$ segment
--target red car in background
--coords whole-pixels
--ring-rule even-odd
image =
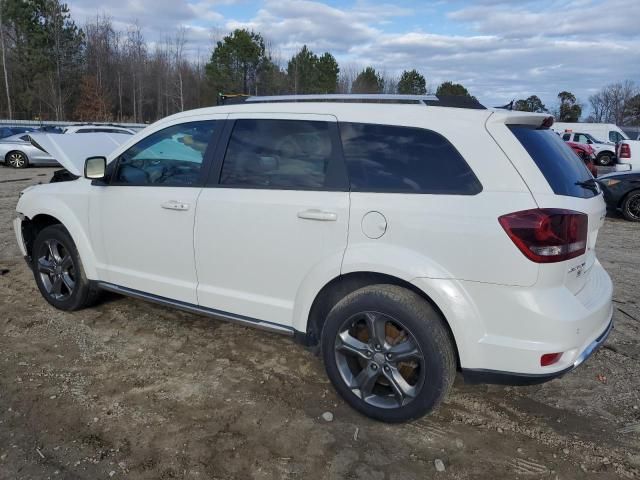
[[[571,148],[583,161],[595,179],[597,176],[597,169],[594,163],[595,157],[595,151],[590,145],[586,144],[578,143],[570,141],[565,141]]]

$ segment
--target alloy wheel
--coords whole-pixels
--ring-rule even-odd
[[[8,156],[8,161],[9,165],[15,168],[23,168],[26,164],[27,161],[25,155],[20,152],[13,152]]]
[[[75,267],[73,260],[70,253],[61,242],[54,239],[48,239],[43,244],[37,260],[37,270],[45,290],[50,297],[58,301],[63,301],[69,298],[73,293],[76,284]]]
[[[629,199],[627,209],[629,216],[636,220],[640,220],[640,194],[635,194]]]
[[[415,336],[397,320],[385,314],[370,311],[357,314],[345,321],[338,331],[334,347],[337,366],[343,380],[353,393],[366,403],[379,408],[398,408],[408,404],[417,397],[425,383],[424,357]]]

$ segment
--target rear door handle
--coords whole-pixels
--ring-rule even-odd
[[[310,209],[304,211],[298,212],[297,217],[301,219],[304,219],[320,221],[337,221],[337,214],[333,212],[324,211],[316,209]]]
[[[171,200],[165,202],[161,204],[161,207],[165,209],[183,211],[189,210],[190,206],[188,203],[181,202],[179,201]]]

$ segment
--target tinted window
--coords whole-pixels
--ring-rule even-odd
[[[545,177],[553,191],[559,195],[588,198],[598,195],[592,188],[587,188],[578,184],[586,181],[588,185],[592,185],[593,178],[582,161],[560,138],[548,129],[538,129],[534,127],[523,125],[508,126],[512,132],[527,151]]]
[[[329,165],[336,151],[332,143],[331,123],[319,121],[244,119],[236,121],[225,156],[220,179],[220,184],[239,186],[273,188],[321,188],[325,186]]]
[[[143,185],[188,186],[198,183],[205,153],[214,130],[215,121],[202,121],[175,125],[147,136],[120,156],[114,178],[114,182],[120,184]]]
[[[569,133],[565,134],[564,134],[562,138],[563,138],[564,141],[569,141],[571,137],[571,134],[567,134]]]
[[[483,190],[478,180],[466,162],[450,142],[438,133],[425,129],[358,123],[340,123],[340,132],[352,190],[359,191],[394,192],[473,195]]]

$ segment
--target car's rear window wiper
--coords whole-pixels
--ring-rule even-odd
[[[584,188],[592,191],[598,195],[599,191],[597,183],[595,179],[592,178],[584,181],[579,181],[575,182],[575,185],[580,186]]]

